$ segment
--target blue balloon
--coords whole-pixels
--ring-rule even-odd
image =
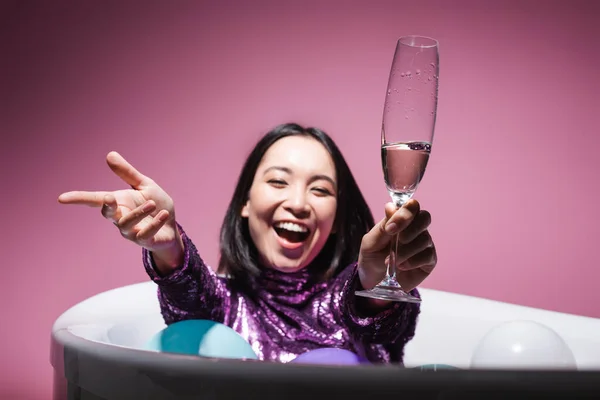
[[[243,359],[258,359],[251,346],[244,338],[231,328],[223,324],[212,321],[195,319],[177,322],[170,325],[153,336],[145,345],[145,349],[156,351],[197,355],[205,357]]]
[[[337,348],[322,348],[318,349],[312,350],[301,354],[291,361],[291,363],[312,364],[337,365],[355,365],[368,363],[368,360],[348,350]]]

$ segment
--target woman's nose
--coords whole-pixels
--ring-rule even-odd
[[[289,191],[289,195],[285,203],[284,207],[294,214],[297,218],[306,218],[310,212],[309,205],[307,201],[306,194],[303,190],[296,189]]]

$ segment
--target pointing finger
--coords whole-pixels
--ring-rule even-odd
[[[104,203],[104,197],[109,193],[102,191],[97,192],[75,191],[69,191],[61,194],[58,198],[59,203],[64,204],[74,204],[85,205],[93,207],[101,207]]]

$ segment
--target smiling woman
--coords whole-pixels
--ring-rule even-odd
[[[267,261],[273,266],[280,264],[269,257],[283,243],[271,248],[273,233],[283,233],[283,229],[272,230],[278,222],[293,222],[307,229],[313,255],[304,252],[305,261],[311,256],[305,266],[315,259],[320,268],[315,272],[322,276],[331,277],[340,269],[346,267],[357,259],[362,237],[374,224],[372,215],[343,156],[335,143],[326,133],[316,128],[304,128],[299,125],[290,123],[279,126],[266,134],[256,145],[243,166],[221,229],[221,257],[219,263],[219,272],[226,273],[237,279],[237,285],[244,285],[262,272],[260,262]],[[264,230],[259,232],[257,210],[268,201],[274,208],[279,201],[277,215],[264,217]],[[288,240],[287,247],[293,247],[293,240]],[[263,238],[260,232],[272,232]],[[257,215],[250,215],[251,210]],[[345,201],[339,202],[341,196]],[[269,238],[271,242],[263,242]]]
[[[250,235],[260,254],[260,262],[262,266],[284,271],[295,272],[309,265],[319,253],[332,233],[335,218],[337,201],[335,166],[331,157],[323,146],[315,139],[304,136],[291,136],[280,139],[269,148],[259,166],[249,192],[248,199],[242,210],[242,217],[247,218]]]
[[[355,296],[355,290],[372,288],[385,274],[385,261],[393,235],[399,233],[404,244],[398,251],[398,280],[415,295],[419,296],[416,286],[428,275],[436,264],[435,249],[427,229],[430,222],[430,215],[414,199],[397,210],[391,203],[386,205],[386,216],[376,224],[344,158],[332,139],[323,131],[292,123],[279,126],[267,133],[252,150],[242,169],[221,229],[221,256],[217,275],[201,258],[194,244],[175,217],[173,201],[153,180],[140,173],[115,151],[107,156],[108,165],[132,188],[114,192],[70,192],[60,195],[59,202],[101,206],[103,216],[117,227],[121,235],[142,247],[144,267],[149,276],[159,287],[158,296],[163,318],[167,324],[190,319],[204,319],[222,323],[234,329],[249,342],[259,359],[287,362],[308,351],[330,347],[346,349],[372,362],[401,363],[405,346],[414,334],[419,305],[408,303],[389,303]]]

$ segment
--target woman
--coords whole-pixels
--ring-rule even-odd
[[[194,244],[176,220],[173,201],[156,183],[139,172],[114,151],[106,157],[110,168],[133,188],[112,192],[67,192],[58,197],[61,203],[102,206],[102,215],[116,225],[122,236],[143,247],[143,263],[151,279],[158,284],[161,310],[167,324],[186,319],[208,319],[229,325],[248,340],[260,359],[286,362],[307,351],[324,347],[346,348],[373,362],[402,362],[404,346],[413,337],[419,309],[417,304],[379,301],[354,296],[356,290],[373,288],[385,275],[385,261],[393,235],[399,233],[401,244],[397,258],[397,277],[403,287],[418,297],[417,287],[431,272],[437,263],[435,247],[427,230],[431,220],[429,213],[421,210],[418,202],[412,199],[399,209],[390,203],[386,204],[384,217],[377,225],[340,151],[328,135],[316,128],[305,128],[296,124],[284,124],[267,133],[254,148],[244,165],[221,229],[219,276],[201,260]]]

